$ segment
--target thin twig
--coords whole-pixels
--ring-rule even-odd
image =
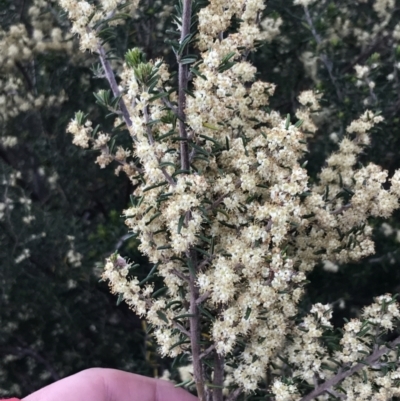
[[[187,138],[187,133],[185,123],[186,92],[188,84],[188,65],[180,62],[181,57],[178,56],[179,69],[178,74],[179,87],[178,94],[178,105],[179,129],[180,137],[184,139],[180,141],[181,170],[189,170],[190,165],[189,156],[189,148]],[[184,0],[183,4],[182,21],[182,25],[180,41],[182,43],[185,38],[190,32],[192,7],[192,0]],[[185,53],[187,53],[186,49]]]
[[[353,69],[355,65],[359,64],[363,59],[366,59],[377,50],[377,48],[381,45],[385,38],[384,36],[379,36],[380,32],[378,32],[377,37],[373,43],[366,49],[361,53],[348,65],[340,71],[340,74],[343,75]]]
[[[199,296],[199,290],[196,284],[196,277],[194,272],[190,272],[190,314],[193,315],[189,318],[190,322],[190,335],[192,355],[193,365],[193,372],[197,390],[197,395],[200,401],[206,401],[203,367],[200,358],[200,314],[196,302]],[[194,250],[187,252],[189,253],[189,257],[192,261],[196,260],[195,251]],[[184,0],[189,1],[191,0]]]
[[[195,148],[192,148],[192,152],[191,150],[189,157],[189,162],[192,162],[197,153]]]
[[[393,252],[388,252],[388,253],[383,255],[379,257],[373,258],[367,261],[371,264],[377,263],[381,263],[385,261],[386,260],[392,260],[398,254],[397,250]]]
[[[146,127],[147,134],[150,145],[154,146],[154,140],[151,128],[149,125],[149,120],[148,107],[146,104],[143,109],[143,114],[145,119]]]
[[[214,354],[214,377],[213,384],[217,387],[213,388],[213,401],[222,401],[223,399],[223,392],[224,370],[224,358],[215,351]]]
[[[31,357],[40,363],[44,365],[47,370],[50,374],[53,380],[56,381],[60,380],[60,377],[50,362],[40,354],[31,348],[27,347],[5,347],[0,349],[0,353],[7,354],[13,354],[22,357]]]
[[[162,167],[161,170],[163,172],[164,176],[170,185],[175,186],[176,186],[176,182],[174,180],[168,173],[165,168],[166,167]]]
[[[118,241],[115,246],[115,250],[119,250],[125,241],[129,239],[132,235],[133,234],[130,233],[123,235]]]
[[[218,205],[222,203],[222,201],[230,194],[228,193],[229,194],[224,194],[222,195],[207,208],[207,210],[212,210],[218,206]]]
[[[226,400],[227,401],[234,401],[240,396],[243,391],[241,388],[237,388]]]
[[[208,299],[211,294],[211,293],[212,292],[208,291],[202,295],[196,300],[196,304],[198,305],[202,303],[207,299]]]
[[[328,380],[326,381],[307,395],[298,401],[310,401],[318,397],[324,393],[328,391],[333,387],[340,383],[344,379],[360,371],[367,366],[371,366],[377,361],[385,354],[391,350],[395,347],[400,344],[400,336],[386,346],[378,349],[365,359],[346,371],[342,371]]]
[[[208,355],[215,349],[215,345],[213,344],[207,348],[204,352],[200,354],[199,358],[202,359]]]
[[[371,82],[372,82],[367,76],[365,80],[367,85],[368,86],[371,97],[374,102],[375,106],[378,102],[378,100],[376,95],[373,89],[373,86],[371,86]]]
[[[118,97],[121,96],[121,93],[118,87],[115,77],[114,73],[108,60],[103,46],[99,45],[98,48],[99,57],[107,80],[113,93],[114,97]],[[132,127],[132,123],[124,100],[120,97],[119,104],[124,120],[128,127]]]
[[[165,105],[166,106],[177,116],[179,116],[178,108],[172,104],[169,100],[164,97],[161,97],[162,101]],[[157,90],[160,92],[163,90],[159,89]]]
[[[189,338],[190,338],[190,332],[186,329],[180,324],[177,322],[173,320],[171,321],[173,325],[174,326]]]
[[[211,256],[206,259],[205,259],[198,265],[196,269],[198,271],[202,271],[200,270],[206,266],[206,265],[211,263],[212,260],[216,257],[215,255],[211,255]]]
[[[199,290],[196,283],[196,273],[191,270],[189,287],[190,295],[190,312],[192,316],[189,318],[190,324],[190,337],[192,354],[193,368],[193,372],[197,390],[197,395],[200,401],[206,401],[206,396],[204,375],[203,368],[200,358],[200,314],[196,302],[199,296]],[[181,56],[177,55],[177,60],[179,64],[178,77],[178,103],[179,135],[182,139],[180,145],[181,170],[189,170],[190,166],[188,139],[185,123],[186,91],[188,84],[188,65],[181,63]],[[190,32],[192,8],[192,0],[183,0],[182,21],[180,42],[181,44]],[[194,267],[197,265],[197,256],[195,250],[189,250],[186,255]],[[188,53],[186,48],[184,54]]]
[[[332,215],[337,215],[348,209],[352,207],[352,204],[350,203],[345,205],[344,205],[341,207],[331,212]]]
[[[190,283],[190,278],[177,270],[177,269],[174,268],[170,270],[175,274],[175,275],[183,280],[188,283],[189,281]]]
[[[336,78],[333,74],[332,70],[333,68],[333,64],[331,60],[327,56],[325,53],[321,53],[320,58],[327,70],[332,83],[334,85],[338,99],[341,103],[343,100],[343,96],[337,82]],[[310,28],[314,38],[319,46],[323,43],[320,36],[316,30],[309,12],[307,7],[305,5],[304,10],[307,22]]]
[[[335,397],[340,399],[344,399],[347,398],[345,394],[341,394],[333,390],[328,390],[327,392]]]

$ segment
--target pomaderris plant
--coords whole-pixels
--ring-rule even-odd
[[[142,283],[134,275],[134,264],[115,253],[107,260],[103,278],[109,281],[111,290],[151,324],[162,355],[173,357],[189,354],[193,369],[193,380],[182,385],[195,384],[199,401],[232,401],[255,392],[277,401],[322,399],[387,400],[400,395],[398,352],[399,338],[386,342],[386,333],[394,328],[400,314],[398,303],[389,295],[381,296],[356,319],[345,324],[341,339],[334,344],[326,339],[331,329],[329,305],[315,304],[307,316],[300,319],[298,305],[303,293],[307,274],[322,260],[342,263],[361,259],[375,252],[367,219],[372,216],[389,217],[397,206],[400,194],[400,171],[391,177],[376,164],[358,167],[358,156],[370,142],[368,131],[384,118],[367,110],[349,125],[336,153],[329,157],[316,182],[310,183],[305,164],[307,157],[307,140],[316,130],[312,117],[319,109],[319,95],[310,90],[300,93],[296,120],[267,108],[276,86],[256,80],[256,69],[247,59],[258,43],[279,34],[279,21],[259,18],[266,4],[260,0],[210,0],[208,4],[184,0],[177,5],[174,19],[180,35],[171,42],[177,63],[177,76],[163,60],[148,61],[139,49],[129,50],[120,69],[112,68],[100,37],[103,27],[118,24],[119,12],[134,13],[138,0],[100,0],[93,4],[86,1],[59,0],[72,22],[72,31],[80,36],[81,49],[97,53],[112,92],[102,91],[96,95],[98,101],[116,115],[115,126],[128,130],[133,144],[127,149],[112,145],[111,135],[92,128],[92,124],[80,111],[68,127],[77,145],[101,150],[97,162],[102,168],[114,161],[119,164],[116,172],[124,171],[133,183],[132,205],[124,211],[127,226],[140,240],[140,249],[154,266]],[[165,288],[155,289],[152,280],[156,275],[163,278]],[[389,190],[382,187],[389,180]]]

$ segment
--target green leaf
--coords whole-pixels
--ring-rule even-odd
[[[165,134],[160,136],[159,138],[158,136],[158,141],[160,141],[171,136],[175,134],[175,131],[174,130],[170,130],[169,132]]]
[[[217,221],[222,225],[232,229],[236,229],[237,228],[236,226],[225,222],[220,220]]]
[[[304,121],[304,120],[301,119],[299,120],[294,124],[296,126],[294,127],[300,128],[302,125]]]
[[[199,136],[204,139],[212,142],[218,147],[221,147],[220,143],[216,140],[208,136],[201,134]],[[203,123],[203,126],[206,126],[206,123]],[[213,128],[211,129],[219,129],[217,128]],[[208,128],[211,128],[211,127],[210,125]]]
[[[174,316],[174,321],[175,319],[179,319],[186,318],[195,317],[196,315],[188,313],[184,314],[182,314],[175,317]]]
[[[139,196],[139,199],[137,203],[137,207],[141,207],[140,206],[143,201],[145,197],[143,194],[140,198]]]
[[[189,174],[192,172],[189,170],[178,169],[180,170],[176,170],[173,174],[172,177],[175,177],[176,175],[183,174]]]
[[[229,52],[228,54],[224,56],[221,62],[221,63],[225,63],[231,59],[235,54],[235,52]]]
[[[211,384],[213,383],[206,382],[205,385],[210,388],[217,388],[222,389],[226,387],[218,385]]]
[[[198,58],[197,55],[191,54],[189,54],[181,58],[180,63],[181,64],[190,64],[196,62]]]
[[[160,78],[160,76],[158,74],[153,76],[153,73],[152,75],[147,83],[148,87],[148,91],[149,93],[153,93],[154,91],[154,89],[158,82]]]
[[[152,189],[168,184],[168,182],[167,181],[163,181],[163,182],[156,184],[150,186],[143,189],[143,192],[146,192]]]
[[[185,37],[181,42],[179,45],[178,52],[177,50],[178,55],[182,55],[183,51],[184,51],[187,44],[189,44],[194,35],[194,33],[189,33],[189,34],[185,36]]]
[[[174,359],[171,366],[171,369],[174,369],[175,366],[180,364],[182,359],[184,358],[185,354],[181,354],[179,355],[175,358]]]
[[[354,195],[354,192],[348,188],[343,186],[343,190],[347,193],[352,196]]]
[[[175,166],[177,165],[171,162],[161,162],[159,165],[160,168],[164,168],[165,167],[170,166],[176,169],[177,166]]]
[[[204,122],[203,121],[202,126],[213,130],[218,130],[221,128],[217,127],[216,127],[211,124]]]
[[[152,268],[146,278],[142,280],[139,284],[139,286],[141,286],[148,281],[154,276],[154,273],[157,268],[159,264],[160,263],[155,263],[157,264],[154,264]]]
[[[193,143],[190,143],[190,146],[196,150],[198,152],[204,155],[205,157],[206,155],[207,160],[210,155],[211,154],[206,151],[206,150],[199,146]]]
[[[109,152],[111,153],[113,152],[116,140],[114,137],[111,141],[111,144],[109,148]]]
[[[126,240],[133,238],[137,238],[139,235],[139,233],[133,233],[125,237],[125,241]],[[131,267],[131,269],[135,267],[136,266],[136,267],[140,265],[134,265],[134,266]]]
[[[99,123],[92,132],[91,135],[92,138],[94,138],[98,131],[100,127]]]
[[[144,63],[146,62],[144,53],[139,49],[138,48],[134,48],[132,49],[127,51],[125,55],[125,60],[128,66],[132,68],[137,67],[140,63]]]
[[[203,249],[197,247],[193,247],[196,251],[204,255],[208,258],[211,256],[209,253],[204,250],[201,250]]]
[[[211,238],[210,252],[212,256],[214,253],[214,244],[215,246],[214,241],[214,237]]]
[[[324,249],[319,250],[312,253],[315,255],[321,255],[326,253],[326,250]]]
[[[290,114],[287,114],[286,122],[285,125],[285,129],[288,130],[290,126],[290,121],[291,117],[290,119]]]
[[[86,115],[81,111],[79,111],[75,113],[75,118],[79,125],[83,125],[88,115],[86,113]]]
[[[159,250],[171,249],[173,247],[170,245],[163,245],[165,246],[160,246],[155,249]]]
[[[211,244],[211,240],[212,236],[210,239],[201,234],[196,235],[203,241],[209,243],[207,244]]]
[[[172,306],[175,305],[179,304],[181,307],[182,303],[183,302],[176,300],[169,302],[166,306],[165,308],[167,309]]]
[[[203,80],[207,80],[207,77],[199,72],[199,70],[193,67],[191,67],[190,70],[190,72],[199,77],[203,79]]]
[[[181,340],[173,344],[169,349],[170,350],[171,350],[176,347],[183,344],[190,344],[190,340],[186,339],[185,340]]]
[[[184,89],[184,92],[190,96],[194,98],[195,98],[194,92],[188,89]]]
[[[149,103],[154,102],[154,100],[160,99],[164,97],[167,97],[168,95],[168,93],[166,92],[158,92],[160,93],[156,93],[158,94],[153,96],[149,99]]]
[[[208,310],[201,305],[197,305],[198,308],[201,314],[205,316],[212,321],[215,321],[215,317],[213,316],[212,315]]]
[[[169,321],[166,315],[161,311],[157,311],[157,313],[158,317],[166,323],[167,323],[168,325]]]
[[[343,187],[343,179],[341,173],[340,172],[338,173],[339,177],[339,186],[342,187]]]
[[[175,385],[174,387],[178,387],[189,386],[193,384],[194,382],[194,380],[187,380],[185,381]]]
[[[153,299],[154,298],[157,297],[157,296],[165,293],[166,291],[167,293],[168,287],[163,287],[159,289],[152,294]]]
[[[117,306],[121,304],[121,303],[124,299],[124,295],[121,293],[119,293],[118,298],[116,302],[116,304]]]
[[[323,200],[326,201],[327,201],[329,197],[329,187],[330,186],[326,185],[325,190],[325,195],[324,193]]]
[[[180,234],[185,220],[185,215],[181,215],[178,222],[178,226],[177,230],[178,234]]]
[[[187,266],[191,275],[194,277],[196,276],[196,272],[192,262],[190,258],[189,257],[186,261]]]
[[[222,73],[223,72],[228,70],[233,67],[236,63],[234,62],[228,62],[226,63],[222,66],[218,67],[218,72]]]

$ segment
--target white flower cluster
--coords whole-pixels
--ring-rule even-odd
[[[305,317],[300,325],[294,328],[292,335],[292,343],[283,350],[283,357],[287,359],[295,376],[298,375],[310,384],[315,386],[315,380],[331,380],[336,374],[335,368],[339,365],[347,369],[358,369],[363,368],[363,373],[349,376],[332,384],[329,392],[337,396],[343,394],[348,400],[359,401],[376,400],[385,401],[399,395],[400,391],[397,383],[400,376],[400,369],[396,367],[397,354],[395,350],[383,347],[384,352],[381,351],[376,343],[376,338],[383,333],[393,329],[394,323],[399,321],[400,315],[399,306],[389,294],[375,298],[375,303],[364,309],[360,319],[353,319],[344,325],[343,336],[340,342],[340,349],[330,354],[323,345],[323,333],[332,328],[330,323],[331,313],[330,306],[318,304],[314,305],[309,316]],[[296,386],[284,384],[281,380],[276,380],[271,389],[277,398],[283,401],[293,400],[293,394],[299,394]],[[392,366],[386,374],[382,373],[381,366]],[[369,357],[369,363],[358,363]]]
[[[100,43],[97,33],[96,25],[99,21],[103,21],[109,19],[114,16],[117,6],[125,5],[124,12],[127,13],[132,13],[138,6],[139,0],[100,0],[97,7],[85,0],[81,1],[73,0],[59,0],[59,3],[62,8],[68,12],[68,16],[72,23],[72,32],[79,35],[80,39],[80,47],[83,51],[88,50],[92,52],[97,52],[99,47]],[[122,20],[114,20],[111,25],[115,25],[122,22]]]
[[[26,24],[13,22],[7,30],[0,28],[0,69],[3,73],[0,78],[0,113],[1,123],[5,124],[9,119],[29,110],[37,110],[43,107],[57,106],[63,103],[67,97],[62,89],[59,94],[46,97],[43,93],[36,95],[36,88],[27,89],[31,83],[27,83],[21,76],[21,70],[28,78],[27,64],[32,65],[34,59],[37,55],[51,51],[72,54],[73,43],[69,39],[71,35],[63,33],[60,28],[56,26],[56,20],[48,10],[48,3],[42,0],[33,0],[28,10],[29,22]],[[0,136],[0,144],[5,147],[11,147],[16,144],[17,136]]]
[[[304,140],[317,129],[309,114],[319,109],[319,96],[310,90],[299,95],[300,107],[296,116],[302,120],[295,123],[266,107],[275,88],[273,84],[255,80],[256,68],[245,60],[244,52],[252,49],[263,35],[255,23],[264,7],[263,0],[212,1],[199,12],[198,48],[203,60],[193,81],[192,96],[187,97],[185,111],[187,138],[180,137],[171,118],[178,96],[173,93],[164,101],[160,96],[153,99],[145,78],[158,69],[153,87],[162,89],[169,79],[167,68],[161,60],[133,67],[127,63],[123,67],[121,86],[131,125],[129,129],[134,142],[133,150],[119,150],[119,156],[112,156],[106,144],[109,138],[99,136],[95,145],[107,159],[97,163],[104,166],[114,158],[123,160],[123,169],[137,186],[133,194],[132,205],[124,212],[127,226],[139,237],[141,250],[155,266],[143,283],[128,273],[134,266],[115,253],[107,260],[103,278],[109,281],[112,292],[117,293],[140,315],[145,317],[155,328],[155,335],[163,355],[173,356],[190,351],[182,336],[189,336],[193,311],[189,302],[194,290],[191,277],[196,276],[195,289],[199,297],[196,303],[208,319],[202,330],[202,341],[208,341],[218,354],[236,365],[224,378],[247,392],[255,390],[268,367],[285,344],[287,335],[293,335],[293,343],[288,349],[290,361],[305,380],[311,380],[314,376],[325,377],[322,354],[326,351],[319,341],[325,327],[329,327],[330,309],[316,304],[300,326],[294,326],[293,320],[297,313],[297,305],[302,296],[306,273],[322,260],[343,263],[370,255],[374,250],[368,218],[372,216],[389,216],[397,206],[400,193],[400,173],[395,173],[390,190],[384,189],[388,173],[372,163],[357,170],[357,158],[369,141],[368,131],[383,118],[368,111],[350,124],[337,152],[330,156],[316,183],[312,185],[302,164],[307,148]],[[68,128],[78,145],[88,147],[91,128],[75,120]],[[298,398],[296,387],[277,380],[272,386],[277,399],[283,401]],[[352,363],[365,348],[352,348],[350,339],[338,357]],[[190,173],[180,169],[181,141],[186,141],[190,151]],[[78,27],[78,18],[86,18],[74,8],[83,2],[60,0]],[[155,295],[151,280],[154,273],[163,278],[167,293]],[[371,310],[365,312],[387,329],[394,314],[383,317]],[[241,19],[235,33],[223,36],[234,16]],[[128,160],[132,154],[139,162],[136,167]]]

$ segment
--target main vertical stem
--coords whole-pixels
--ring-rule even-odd
[[[206,401],[203,367],[200,358],[201,351],[200,344],[200,316],[196,301],[199,296],[199,292],[196,283],[196,278],[195,271],[190,271],[190,278],[190,336],[191,348],[192,352],[193,370],[199,401]],[[178,56],[179,70],[178,81],[179,79],[178,100],[179,132],[180,136],[180,147],[181,169],[186,170],[190,169],[188,138],[185,123],[186,91],[188,84],[188,66],[180,62],[181,56],[188,52],[186,48],[182,55]],[[180,42],[182,43],[189,33],[190,35],[192,5],[192,0],[183,0],[182,23]],[[187,255],[195,270],[197,265],[196,250],[189,250]]]
[[[190,315],[191,313],[190,322],[190,336],[194,377],[196,384],[197,394],[200,401],[206,401],[206,397],[204,383],[204,376],[202,364],[200,358],[201,351],[200,346],[200,314],[196,302],[199,296],[198,288],[195,282],[196,278],[194,272],[190,272]],[[189,251],[189,256],[194,266],[196,266],[197,259],[195,250]]]
[[[180,144],[181,170],[189,170],[190,166],[189,157],[189,148],[187,140],[187,133],[185,125],[186,91],[188,83],[188,65],[180,63],[180,58],[178,55],[179,69],[179,83],[178,104],[179,126],[179,131],[181,139]],[[184,39],[190,32],[192,5],[192,0],[183,0],[182,25],[180,42],[182,43]],[[185,49],[184,54],[188,51]]]
[[[214,383],[215,387],[213,390],[213,401],[223,401],[223,392],[224,372],[224,360],[223,356],[219,355],[217,351],[215,349],[214,351],[214,376],[213,385]]]

